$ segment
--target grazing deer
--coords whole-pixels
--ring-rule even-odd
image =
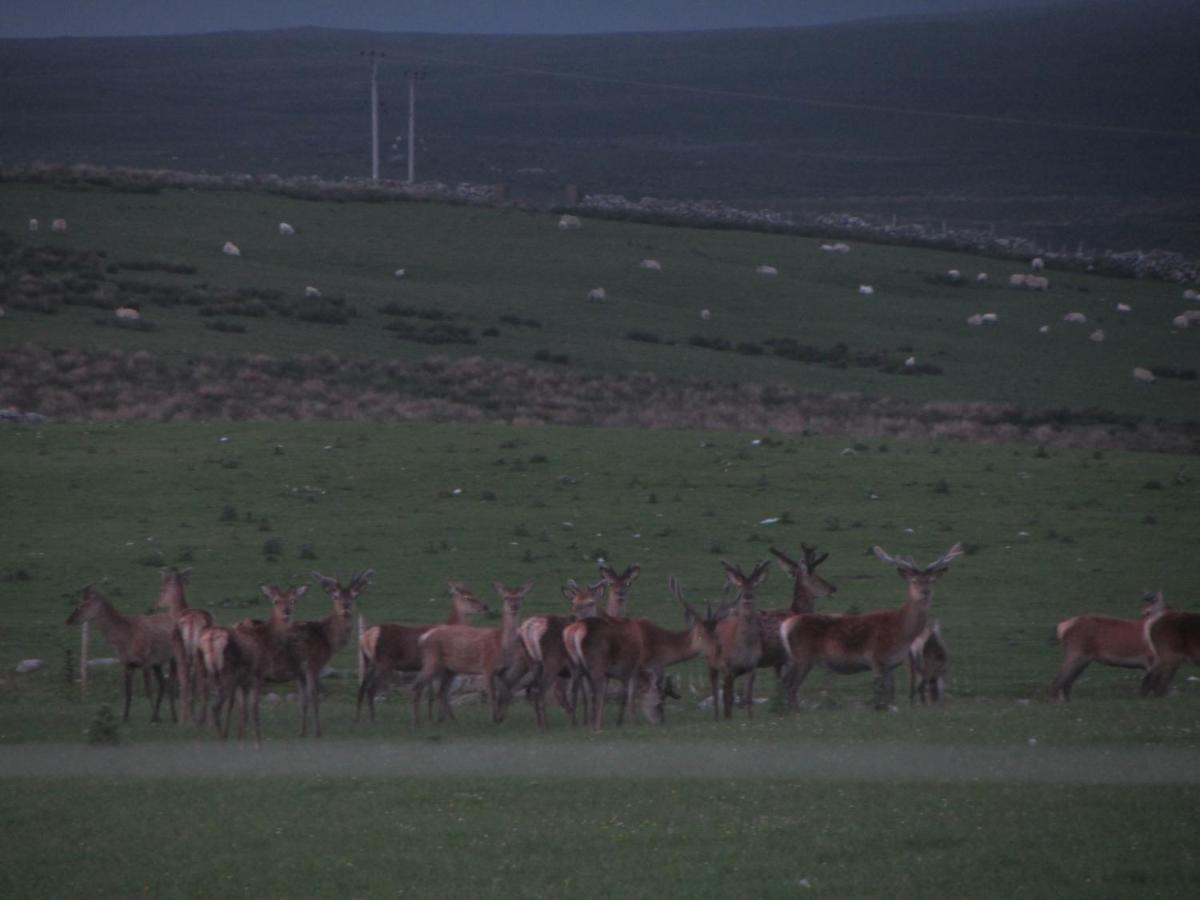
[[[753,717],[753,689],[755,670],[761,665],[764,649],[759,615],[754,603],[754,594],[769,574],[769,561],[760,561],[748,576],[737,566],[722,559],[721,564],[726,573],[727,587],[736,591],[736,598],[732,611],[714,626],[717,645],[715,656],[709,660],[709,675],[714,707],[714,718],[720,718],[717,689],[719,676],[723,681],[723,705],[725,718],[731,718],[734,700],[734,687],[736,678],[746,675],[744,702],[749,716]]]
[[[1187,659],[1200,665],[1200,613],[1170,610],[1147,619],[1145,625],[1146,640],[1153,647],[1155,660],[1143,680],[1141,691],[1143,695],[1162,696],[1166,693],[1177,670]]]
[[[1145,633],[1145,626],[1149,619],[1166,611],[1165,601],[1161,592],[1144,594],[1142,616],[1138,619],[1124,619],[1104,616],[1082,615],[1058,623],[1054,634],[1065,650],[1063,662],[1051,685],[1052,698],[1069,702],[1073,685],[1090,663],[1096,662],[1115,667],[1149,670],[1154,661],[1154,653]]]
[[[648,721],[658,725],[662,720],[662,696],[660,686],[667,667],[705,653],[709,659],[715,656],[714,618],[699,618],[686,602],[676,580],[671,578],[672,593],[685,608],[689,628],[679,632],[667,630],[644,618],[627,619],[606,616],[586,619],[567,625],[563,631],[563,642],[572,661],[579,670],[586,695],[590,694],[593,712],[592,723],[594,730],[601,731],[609,679],[616,679],[623,684],[622,699],[617,725],[622,724],[626,710],[640,691],[642,697],[641,710]]]
[[[545,705],[546,694],[554,690],[559,703],[568,714],[572,725],[577,724],[576,709],[579,696],[579,670],[564,644],[564,630],[574,622],[596,617],[599,601],[607,594],[608,582],[603,580],[584,589],[571,580],[561,591],[573,609],[571,616],[549,615],[531,617],[520,624],[518,632],[528,655],[535,665],[535,675],[530,689],[538,725],[546,728]],[[584,694],[584,719],[590,720],[586,694]],[[565,674],[567,683],[565,689],[561,681]]]
[[[442,717],[455,718],[449,704],[449,687],[456,675],[482,675],[493,722],[499,723],[503,720],[507,704],[509,688],[533,666],[518,635],[518,618],[522,602],[535,583],[531,580],[515,589],[496,581],[492,586],[503,599],[502,625],[498,628],[481,628],[459,625],[441,625],[430,630],[419,638],[422,660],[421,670],[412,688],[412,712],[414,724],[419,724],[421,695],[426,688],[436,688],[439,696]]]
[[[816,548],[801,543],[804,559],[798,562],[773,546],[768,549],[778,559],[781,570],[793,581],[793,593],[791,605],[786,609],[759,610],[762,635],[763,650],[759,668],[774,668],[777,685],[782,685],[789,700],[794,699],[794,693],[788,687],[792,672],[786,651],[780,638],[780,626],[788,616],[815,612],[815,600],[835,594],[838,588],[815,573],[815,569],[828,558],[828,553],[817,555]]]
[[[285,652],[286,668],[298,681],[302,707],[302,737],[307,735],[309,706],[312,706],[316,736],[321,737],[319,713],[320,674],[334,654],[346,644],[351,636],[353,615],[357,598],[367,589],[374,570],[353,573],[349,582],[344,586],[336,579],[313,572],[313,576],[334,602],[332,613],[323,620],[295,623],[287,628]]]
[[[633,583],[641,573],[640,565],[634,564],[626,568],[625,572],[617,573],[615,569],[603,562],[598,562],[598,568],[599,572],[608,589],[605,614],[611,617],[625,617],[625,606]]]
[[[131,703],[133,670],[141,667],[148,689],[148,671],[153,672],[158,687],[151,718],[152,723],[160,721],[159,711],[165,691],[168,695],[172,721],[177,721],[173,692],[167,691],[163,667],[172,668],[174,664],[172,637],[174,627],[169,615],[139,615],[127,616],[121,613],[92,585],[88,584],[82,590],[81,602],[66,620],[67,625],[95,621],[100,631],[119,656],[124,675],[124,698],[123,721],[128,721]]]
[[[205,674],[199,653],[199,639],[202,632],[214,625],[214,617],[209,611],[190,608],[185,597],[191,569],[162,568],[160,572],[161,586],[156,608],[166,609],[174,625],[172,637],[183,720],[191,722],[197,719],[194,708],[197,695],[204,696],[200,708],[199,722],[203,724],[206,717],[207,690],[204,681]]]
[[[797,690],[813,667],[820,663],[837,674],[850,674],[870,670],[874,676],[877,709],[888,708],[894,699],[894,669],[904,661],[913,641],[926,627],[935,584],[948,571],[950,563],[964,552],[960,544],[955,544],[948,552],[923,569],[910,558],[893,558],[879,547],[873,549],[878,560],[894,567],[908,585],[906,602],[899,609],[878,611],[857,615],[835,616],[812,614],[789,617],[780,627],[781,639],[796,670],[791,689]]]
[[[420,637],[436,626],[426,625],[411,626],[396,624],[384,624],[365,630],[359,642],[364,672],[363,679],[358,689],[355,722],[359,721],[363,700],[366,699],[371,722],[375,721],[375,697],[380,687],[393,672],[418,672],[421,667]],[[468,625],[474,615],[489,612],[488,606],[481,601],[460,582],[452,580],[448,582],[451,598],[451,611],[446,625]],[[434,700],[430,691],[430,704]]]
[[[947,651],[941,635],[940,624],[934,619],[910,644],[908,652],[908,660],[910,675],[910,704],[918,695],[922,704],[939,702],[944,697],[945,675],[948,663]]]
[[[232,627],[213,626],[204,630],[198,639],[200,659],[205,671],[206,685],[216,686],[216,697],[212,708],[214,728],[223,739],[227,740],[235,697],[240,699],[239,740],[245,735],[248,710],[252,713],[257,747],[262,743],[259,709],[262,683],[271,674],[287,670],[286,654],[287,636],[296,603],[307,591],[307,585],[302,585],[285,590],[264,583],[259,589],[272,603],[272,614],[269,620],[247,619]],[[222,727],[222,708],[226,710]]]

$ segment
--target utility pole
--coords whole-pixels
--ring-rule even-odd
[[[423,70],[406,70],[405,75],[408,82],[408,148],[407,161],[408,167],[407,180],[410,185],[415,182],[415,117],[416,85],[417,81],[425,79],[427,73]]]
[[[371,120],[371,176],[373,181],[378,181],[379,175],[378,110],[379,112],[377,73],[378,63],[385,56],[384,52],[370,51],[361,51],[360,55],[368,57],[370,62],[370,98]]]

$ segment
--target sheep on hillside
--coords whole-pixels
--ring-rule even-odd
[[[576,215],[565,214],[560,217],[557,227],[561,230],[567,230],[580,229],[582,226],[582,222]]]
[[[1185,289],[1183,293],[1183,299],[1188,300],[1200,300],[1200,292],[1193,289]],[[36,220],[31,220],[31,222],[36,222]]]
[[[1137,367],[1132,370],[1133,377],[1138,381],[1144,383],[1154,383],[1156,379],[1155,375],[1148,369],[1141,367]]]
[[[987,325],[994,325],[998,323],[998,315],[994,313],[983,313],[981,317],[982,324]]]
[[[850,251],[850,247],[846,244],[841,242],[835,243],[827,243],[820,246],[821,251],[828,253],[841,254],[845,254]]]
[[[607,299],[606,290],[602,287],[597,287],[590,290],[587,295],[587,300],[590,302],[602,302]]]
[[[65,219],[61,218],[55,218],[51,224],[51,232],[59,234],[65,234],[67,231],[67,223]]]
[[[1118,313],[1126,314],[1130,312],[1132,308],[1129,305],[1122,302],[1118,302],[1115,308]]]
[[[1190,324],[1189,318],[1185,315],[1181,314],[1172,319],[1172,326],[1178,329],[1187,329]]]
[[[114,310],[114,314],[117,319],[133,321],[141,320],[141,316],[138,309],[130,307],[119,307]]]
[[[31,218],[28,222],[28,230],[31,232],[35,232],[39,230],[40,224],[38,218]]]
[[[403,279],[406,275],[406,270],[403,268],[399,268],[394,271],[393,276],[398,279]]]
[[[989,279],[988,273],[984,272],[979,272],[975,277],[975,283],[978,285],[983,285],[987,283]]]
[[[773,277],[778,274],[778,270],[774,266],[763,264],[759,264],[756,269],[756,273],[768,277]]]
[[[227,241],[222,248],[222,253],[228,256],[235,257],[240,257],[241,253],[239,247],[234,243]]]
[[[1040,257],[1034,257],[1030,263],[1031,269],[1035,271],[1042,271],[1044,268],[1044,260]]]
[[[295,234],[295,229],[289,223],[281,222],[278,227],[279,234],[282,236],[291,236]]]
[[[657,271],[662,271],[662,266],[659,260],[653,259],[642,259],[639,264],[639,267],[643,269]]]
[[[860,285],[858,288],[858,294],[865,296],[870,296],[874,295],[875,291],[873,287],[869,285]]]
[[[1078,324],[1085,324],[1087,321],[1087,316],[1079,312],[1070,312],[1064,315],[1063,320],[1064,322]]]
[[[1097,343],[1105,341],[1105,332],[1101,329],[1097,329],[1089,335],[1089,340]]]
[[[304,296],[308,299],[320,299],[322,295],[320,290],[314,286],[309,285],[304,288]]]

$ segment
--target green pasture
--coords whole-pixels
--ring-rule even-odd
[[[153,332],[96,327],[103,310],[68,304],[55,315],[12,309],[0,323],[0,347],[31,341],[54,347],[120,347],[175,358],[200,352],[294,355],[330,351],[342,357],[421,359],[432,352],[505,358],[534,366],[538,354],[565,355],[571,368],[602,375],[645,370],[675,379],[782,383],[820,392],[837,391],[929,401],[1004,401],[1029,409],[1090,409],[1151,420],[1194,419],[1199,381],[1166,377],[1149,387],[1135,382],[1130,373],[1138,365],[1193,374],[1200,359],[1195,332],[1172,330],[1170,320],[1186,306],[1176,285],[1050,271],[1051,289],[1044,295],[1008,289],[1008,274],[1026,269],[1024,263],[902,247],[858,244],[845,257],[820,252],[820,239],[587,220],[580,231],[560,233],[553,216],[512,209],[485,209],[418,203],[318,203],[262,194],[167,191],[151,195],[11,184],[0,186],[0,226],[22,242],[106,253],[106,265],[161,259],[194,265],[193,276],[119,269],[112,279],[209,290],[241,288],[276,290],[298,301],[309,284],[357,309],[348,324],[318,324],[272,314],[264,318],[223,317],[246,328],[242,334],[211,331],[195,305],[142,305]],[[809,364],[774,356],[765,342],[782,337],[825,351],[843,343],[850,358],[870,354],[898,366],[910,355],[943,374],[892,375],[877,366]],[[399,339],[383,327],[397,319],[380,311],[389,305],[453,315],[453,326],[469,328],[475,343],[431,345]],[[26,220],[68,220],[69,235],[28,234]],[[966,318],[987,311],[1000,316],[997,328],[971,328]],[[722,351],[694,346],[693,338],[751,347]],[[960,270],[968,283],[954,287],[939,280],[951,268]],[[584,298],[593,287],[605,287],[609,301],[589,304]],[[1061,318],[1072,310],[1087,314],[1088,325],[1067,325]],[[240,259],[219,252],[227,239],[241,247]],[[659,273],[637,267],[643,257],[661,261]],[[754,274],[759,263],[777,267],[775,279]],[[298,228],[292,238],[277,235],[281,220]],[[978,271],[991,275],[988,286],[973,285]],[[138,294],[122,288],[117,300],[136,301]],[[1106,333],[1101,344],[1087,339],[1097,327]],[[1118,301],[1133,307],[1125,316],[1114,311]],[[874,287],[874,297],[857,293],[863,284]],[[632,331],[659,341],[631,340]]]

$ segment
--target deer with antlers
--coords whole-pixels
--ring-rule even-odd
[[[94,585],[89,584],[82,588],[80,603],[66,620],[67,626],[94,621],[101,632],[117,653],[124,675],[124,705],[122,719],[128,722],[131,702],[133,669],[142,669],[144,682],[149,695],[149,673],[153,673],[158,688],[151,716],[152,723],[160,721],[159,712],[164,693],[168,695],[172,721],[177,721],[173,692],[167,690],[165,667],[169,670],[174,666],[174,650],[172,640],[174,625],[168,615],[125,615],[118,611]]]
[[[1144,628],[1146,639],[1154,651],[1154,661],[1143,680],[1141,691],[1143,695],[1164,696],[1179,667],[1189,660],[1200,665],[1200,613],[1168,610],[1146,619]]]
[[[637,579],[641,572],[640,566],[636,564],[631,565],[620,573],[606,563],[601,561],[598,565],[598,570],[607,589],[605,615],[618,618],[625,616],[625,608],[633,582]]]
[[[910,675],[910,704],[919,696],[921,704],[938,702],[944,697],[945,683],[945,675],[948,665],[948,656],[938,620],[934,620],[910,643],[907,657]]]
[[[334,654],[344,647],[351,635],[353,615],[357,598],[366,590],[373,575],[373,569],[354,573],[345,586],[338,580],[313,571],[312,575],[331,598],[333,605],[332,613],[323,620],[294,623],[286,631],[284,654],[286,669],[298,681],[302,707],[302,737],[307,735],[309,707],[312,707],[316,737],[322,736],[319,715],[320,693],[320,674]]]
[[[440,700],[441,716],[455,719],[449,703],[449,687],[456,675],[482,675],[493,722],[499,723],[503,720],[511,687],[533,667],[518,634],[518,619],[523,600],[535,584],[531,579],[516,589],[496,581],[492,586],[503,599],[502,622],[500,628],[479,628],[462,625],[440,625],[419,637],[422,662],[421,670],[412,688],[412,713],[414,725],[420,722],[420,701],[424,690],[436,688]]]
[[[737,566],[722,559],[721,563],[726,575],[726,590],[734,590],[736,598],[731,611],[715,625],[716,653],[709,660],[709,674],[715,718],[719,718],[721,706],[718,702],[718,680],[722,682],[724,718],[731,718],[734,701],[734,688],[737,677],[746,676],[744,698],[749,716],[753,717],[753,690],[755,670],[761,665],[764,649],[760,617],[754,602],[755,593],[765,580],[769,572],[769,561],[760,561],[748,575]]]
[[[166,609],[174,625],[172,636],[183,721],[196,721],[195,702],[198,695],[203,697],[200,707],[199,723],[203,724],[206,717],[207,690],[204,682],[205,672],[200,658],[199,641],[201,633],[214,625],[214,618],[210,611],[190,608],[185,596],[191,569],[180,570],[169,567],[160,570],[161,585],[157,608]]]
[[[198,640],[200,662],[204,669],[205,684],[216,686],[216,696],[212,710],[214,727],[223,740],[228,738],[235,697],[240,700],[239,740],[245,736],[248,713],[253,717],[256,745],[261,747],[262,739],[259,706],[263,681],[269,676],[287,671],[287,638],[296,603],[307,591],[306,584],[284,590],[265,584],[259,588],[272,604],[272,615],[268,620],[248,619],[233,627],[213,626],[203,630]]]
[[[1059,622],[1055,630],[1055,637],[1063,645],[1064,657],[1063,662],[1051,685],[1051,694],[1054,699],[1070,701],[1072,686],[1092,661],[1115,667],[1149,670],[1155,659],[1154,651],[1145,634],[1145,626],[1152,618],[1161,614],[1167,609],[1162,592],[1146,592],[1143,597],[1142,617],[1135,619],[1123,619],[1109,616],[1081,615]]]
[[[576,724],[580,677],[579,668],[568,652],[564,639],[564,631],[572,623],[597,616],[598,605],[608,592],[608,582],[604,579],[584,589],[572,579],[562,590],[563,596],[571,605],[571,616],[547,615],[531,617],[520,624],[518,632],[527,653],[535,665],[535,674],[530,689],[538,725],[546,728],[545,700],[548,693],[554,691],[559,703],[568,714],[572,725]],[[585,721],[590,720],[586,692],[583,696]],[[564,676],[568,684],[563,685]]]
[[[879,561],[894,567],[907,584],[907,599],[900,608],[845,616],[810,614],[789,617],[780,627],[780,635],[795,671],[791,690],[797,690],[813,667],[819,663],[836,673],[847,675],[870,670],[874,676],[877,709],[887,708],[894,700],[894,669],[904,662],[913,641],[927,626],[935,583],[948,572],[950,563],[964,553],[961,544],[955,544],[949,551],[927,566],[921,568],[910,558],[894,558],[877,546],[872,549]]]
[[[357,695],[355,722],[359,721],[363,701],[366,699],[371,722],[375,722],[375,697],[381,685],[395,672],[420,672],[421,665],[420,637],[437,626],[431,624],[412,626],[396,624],[384,624],[365,630],[359,641],[364,673]],[[474,616],[489,613],[489,607],[473,594],[462,582],[451,580],[449,584],[451,612],[446,624],[454,626],[468,625]],[[430,704],[434,699],[430,691]]]
[[[792,673],[787,654],[780,637],[780,625],[791,615],[815,613],[815,601],[835,594],[838,589],[815,572],[816,568],[828,558],[828,552],[818,555],[816,548],[801,544],[804,559],[797,561],[775,547],[770,547],[768,551],[777,557],[781,569],[793,582],[792,602],[787,609],[768,609],[759,611],[762,635],[763,650],[759,668],[774,668],[777,684],[783,685],[788,698],[793,699],[793,692],[787,689]]]

